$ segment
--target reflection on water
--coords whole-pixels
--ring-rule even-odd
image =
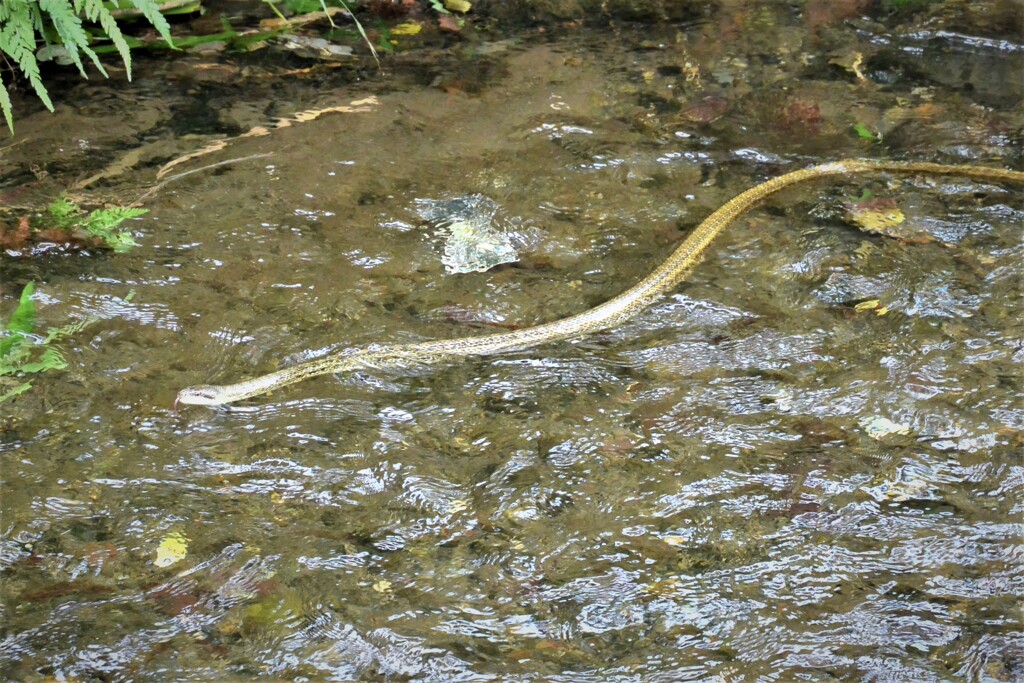
[[[62,347],[71,365],[4,409],[0,518],[0,677],[14,681],[89,680],[743,680],[1012,681],[1024,676],[1024,634],[1021,623],[1022,402],[1021,189],[961,180],[863,178],[788,191],[734,225],[680,290],[620,328],[572,343],[439,367],[316,379],[235,408],[169,410],[177,388],[260,373],[354,344],[450,337],[520,327],[574,313],[614,295],[643,276],[708,212],[753,183],[815,161],[851,155],[1019,165],[1020,92],[996,95],[985,65],[1022,66],[1016,39],[939,32],[902,34],[873,21],[833,22],[768,3],[749,13],[725,3],[704,22],[609,34],[579,34],[490,56],[504,67],[472,97],[410,86],[380,97],[373,110],[336,116],[235,143],[226,156],[273,155],[172,184],[153,198],[131,255],[4,264],[13,284],[37,279],[46,324],[96,316],[98,321]],[[415,215],[416,198],[485,195],[536,233],[519,264],[461,276],[445,275],[434,237]],[[844,224],[845,204],[866,193],[895,200],[922,240],[870,237]],[[915,69],[899,70],[890,54],[905,40]],[[859,138],[854,123],[882,133],[882,143]],[[947,58],[962,66],[973,87],[952,77]],[[177,562],[153,562],[177,538]],[[337,105],[367,94],[346,89],[332,94]],[[297,84],[295,111],[310,105]],[[4,289],[5,312],[17,291]]]

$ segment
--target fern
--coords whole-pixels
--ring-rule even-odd
[[[116,206],[95,210],[85,216],[78,205],[63,195],[53,201],[47,208],[56,226],[66,229],[81,229],[91,236],[97,237],[117,253],[123,253],[138,245],[129,230],[119,228],[124,221],[144,215],[149,211],[144,209]]]
[[[131,0],[132,6],[133,4],[151,24],[165,41],[173,48],[174,44],[170,34],[170,27],[164,16],[160,13],[159,4],[156,0]],[[101,0],[88,0],[86,1],[99,3]]]
[[[17,307],[6,324],[0,322],[0,379],[8,375],[19,375],[42,372],[51,369],[62,369],[68,366],[62,355],[55,349],[44,346],[41,354],[33,353],[39,346],[37,338],[33,334],[35,326],[35,306],[32,297],[35,285],[30,281],[23,290]],[[0,397],[0,403],[31,388],[31,380],[18,383]],[[0,386],[9,386],[6,381],[2,381]],[[37,360],[29,360],[35,355]]]
[[[16,62],[20,70],[28,79],[39,98],[49,110],[53,112],[53,107],[46,90],[41,81],[38,63],[35,57],[36,30],[41,23],[38,13],[38,7],[27,0],[4,0],[0,5],[0,50]],[[4,84],[4,95],[0,103],[9,128],[13,134],[13,119],[9,95]]]
[[[49,15],[49,20],[56,31],[68,56],[78,68],[83,77],[88,78],[80,56],[79,51],[83,52],[88,55],[99,71],[106,77],[108,76],[97,55],[88,47],[89,37],[83,28],[81,20],[75,13],[66,0],[39,0],[39,8]]]
[[[64,369],[69,366],[63,354],[51,343],[75,334],[101,319],[96,315],[55,328],[49,328],[44,338],[35,332],[36,309],[32,296],[34,292],[34,282],[29,282],[22,291],[18,305],[6,324],[0,319],[0,393],[0,404],[30,389],[33,382],[24,380],[24,375]],[[122,300],[126,303],[130,302],[135,294],[134,289]],[[12,381],[9,376],[20,378]]]
[[[42,82],[35,50],[38,42],[48,42],[48,34],[53,32],[83,77],[88,78],[81,55],[85,54],[103,76],[108,76],[97,55],[89,46],[90,36],[83,26],[82,19],[96,23],[112,42],[121,57],[126,69],[128,79],[131,80],[131,62],[129,44],[103,0],[0,0],[0,51],[10,57],[29,81],[37,95],[49,110],[53,112],[53,105]],[[165,41],[173,47],[169,24],[160,13],[157,0],[130,0],[131,4],[151,23]],[[13,132],[12,106],[6,83],[0,83],[0,108],[3,112],[9,129]]]
[[[116,253],[123,253],[138,245],[129,230],[117,228],[126,220],[146,214],[149,210],[117,206],[106,209],[93,210],[81,223],[86,230],[88,234],[99,238]]]
[[[101,2],[85,2],[82,11],[87,20],[99,23],[103,30],[115,46],[126,68],[126,75],[129,81],[131,80],[131,61],[129,47],[114,18]],[[76,11],[81,4],[81,0],[76,0]]]

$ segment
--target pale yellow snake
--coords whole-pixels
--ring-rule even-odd
[[[709,245],[736,218],[779,190],[795,184],[828,176],[884,172],[906,174],[943,175],[1024,184],[1024,172],[970,165],[949,165],[921,162],[841,160],[787,173],[758,185],[738,195],[711,214],[693,230],[670,257],[636,285],[609,301],[576,315],[524,329],[494,334],[408,344],[376,344],[350,349],[251,379],[228,385],[202,385],[185,388],[178,393],[176,403],[207,405],[224,404],[259,395],[319,375],[357,370],[423,365],[457,357],[495,354],[577,337],[615,326],[632,317],[675,286],[698,264]]]

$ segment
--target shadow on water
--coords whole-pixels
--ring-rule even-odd
[[[1021,594],[1022,400],[1022,189],[959,179],[865,177],[792,189],[732,225],[685,284],[627,325],[575,342],[437,367],[316,379],[228,410],[169,409],[182,386],[254,375],[356,344],[452,337],[527,326],[580,311],[620,292],[665,258],[688,229],[741,190],[787,170],[842,157],[898,158],[1020,167],[1022,45],[1010,31],[987,30],[968,14],[906,24],[809,5],[802,15],[786,3],[724,3],[698,22],[599,31],[571,28],[539,40],[483,42],[463,48],[466,66],[395,59],[388,77],[332,87],[295,79],[283,94],[208,86],[199,101],[183,95],[139,101],[119,89],[90,87],[86,103],[19,121],[26,146],[8,145],[0,159],[8,194],[32,158],[45,154],[53,165],[20,199],[45,196],[69,169],[87,176],[131,147],[155,165],[291,111],[360,106],[256,137],[242,137],[180,170],[234,158],[249,159],[171,182],[145,202],[151,213],[133,223],[141,247],[118,256],[52,256],[4,261],[3,311],[29,279],[37,280],[39,314],[48,325],[94,316],[100,320],[61,346],[70,365],[5,407],[2,444],[0,671],[7,680],[763,680],[1017,680],[1024,672]],[[492,200],[527,248],[518,262],[481,273],[446,275],[436,234],[417,217],[417,202],[480,194]],[[848,217],[867,195],[899,208],[905,231],[894,237],[865,234]],[[141,194],[113,175],[102,191]]]

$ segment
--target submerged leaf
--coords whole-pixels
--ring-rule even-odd
[[[853,129],[860,138],[868,140],[875,141],[879,139],[879,137],[864,125],[860,123],[853,124]]]
[[[891,434],[905,435],[910,433],[910,427],[906,425],[894,422],[882,416],[872,416],[861,420],[860,424],[871,438],[878,440]]]
[[[415,35],[421,32],[423,28],[421,24],[413,22],[409,22],[396,25],[389,30],[392,35],[408,35],[410,36]]]
[[[518,258],[518,251],[509,234],[498,230],[493,221],[499,206],[484,195],[470,195],[441,200],[418,199],[416,210],[420,217],[435,224],[439,235],[445,238],[443,261],[448,273],[482,272],[502,263],[515,262]]]
[[[183,533],[175,531],[167,535],[159,544],[153,564],[158,567],[166,567],[174,564],[185,558],[188,552],[188,539]]]
[[[12,314],[7,324],[3,329],[14,332],[19,332],[27,334],[33,332],[36,311],[32,296],[34,292],[34,282],[29,281],[25,286],[20,296],[18,306]]]
[[[32,385],[31,382],[26,382],[16,386],[16,387],[0,396],[0,404],[30,389]]]
[[[17,368],[19,372],[30,373],[38,373],[53,370],[58,370],[65,369],[68,365],[63,355],[56,348],[50,347],[45,347],[41,356],[38,361],[22,364]]]
[[[888,312],[888,308],[881,304],[880,300],[876,299],[869,299],[853,303],[853,309],[857,312],[873,311],[879,316],[884,315]]]
[[[893,199],[870,199],[849,205],[847,215],[850,220],[863,230],[874,233],[890,234],[895,227],[905,222],[906,218],[894,200]]]
[[[24,342],[25,336],[33,332],[35,321],[35,306],[31,297],[34,291],[34,282],[29,282],[23,290],[16,308],[5,326],[0,325],[0,330],[4,330],[10,335],[0,340],[0,362],[10,363],[14,348]]]

